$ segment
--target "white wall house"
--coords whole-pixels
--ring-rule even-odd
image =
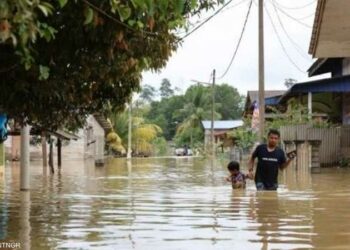
[[[97,114],[95,115],[91,115],[87,118],[87,122],[84,128],[79,129],[75,134],[67,133],[63,131],[55,131],[51,136],[54,140],[54,164],[56,164],[57,150],[56,144],[57,142],[57,136],[64,138],[70,138],[70,140],[62,140],[62,161],[70,160],[74,160],[95,159],[95,163],[102,163],[104,159],[105,138],[106,134],[112,130],[111,124],[102,116]],[[20,155],[20,136],[9,136],[9,137],[5,144],[7,156],[9,160],[15,159],[19,159]],[[30,154],[31,160],[42,160],[42,146],[40,143],[36,146],[30,146]],[[49,151],[49,144],[46,142],[47,154]]]

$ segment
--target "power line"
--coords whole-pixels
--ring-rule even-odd
[[[219,77],[216,79],[222,79],[228,72],[236,56],[242,40],[245,30],[249,16],[251,8],[253,1],[254,0],[251,0],[249,5],[248,9],[244,23],[239,39],[233,54],[229,64],[224,73]]]
[[[221,14],[224,13],[229,10],[238,6],[247,1],[249,0],[243,0],[239,2],[226,8],[221,11],[220,10]],[[207,19],[211,18],[213,16],[208,16],[210,17],[205,18],[203,22],[203,20],[199,20],[192,24],[191,25],[191,26],[202,25],[202,23],[207,22]],[[180,35],[184,33],[186,34],[190,32],[182,31],[181,31],[176,34],[179,35]],[[198,28],[196,27],[194,28],[192,29],[194,29]],[[193,30],[189,31],[192,32],[192,31]],[[227,4],[226,6],[228,6]],[[224,5],[223,7],[225,7]]]
[[[303,73],[307,73],[301,69],[293,60],[288,53],[277,30],[275,24],[274,24],[271,16],[266,6],[264,6],[265,10],[268,15],[270,21],[273,28],[274,32],[276,35],[281,46],[283,51],[288,59],[294,67],[298,70]]]
[[[302,20],[303,20],[307,19],[311,17],[314,17],[315,16],[315,12],[314,12],[310,14],[300,18],[297,19]]]
[[[317,0],[315,0],[311,2],[302,6],[293,7],[289,7],[284,5],[277,2],[276,1],[277,5],[278,5],[283,8],[286,9],[294,10],[301,9],[305,8],[314,4]]]
[[[221,12],[224,13],[229,10],[238,6],[243,3],[249,1],[247,0],[243,0],[233,5],[228,7],[224,10]]]
[[[96,11],[111,19],[112,20],[128,29],[135,32],[140,32],[149,35],[157,36],[160,34],[156,33],[143,30],[137,30],[133,28],[121,21],[114,17],[98,7],[93,4],[87,0],[83,0],[83,2],[84,2]]]
[[[284,32],[286,36],[289,40],[294,46],[296,50],[301,56],[309,61],[310,61],[310,58],[305,55],[305,51],[300,47],[298,43],[295,42],[288,33],[281,19],[275,4],[275,1],[273,0],[271,2],[276,14],[278,20],[280,24],[282,29]]]
[[[193,33],[205,24],[214,17],[221,12],[224,8],[230,4],[233,0],[230,0],[226,3],[220,8],[212,15],[210,16],[199,25],[193,29],[189,32],[184,35],[183,37],[179,38],[179,40],[183,40],[184,39]]]
[[[277,6],[275,7],[282,13],[291,19],[300,24],[308,28],[312,28],[311,26],[299,20],[299,19],[292,16],[281,8]],[[273,1],[275,0],[270,0]]]

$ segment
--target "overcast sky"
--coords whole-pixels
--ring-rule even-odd
[[[241,32],[249,4],[249,0],[245,1],[237,6],[232,7],[243,0],[233,0],[231,4],[224,10],[199,29],[185,39],[183,43],[172,56],[164,69],[160,73],[144,72],[142,84],[149,84],[159,89],[162,78],[168,78],[173,86],[184,90],[193,83],[189,80],[194,79],[202,81],[209,81],[211,72],[215,68],[218,76],[222,75],[229,63]],[[284,32],[280,24],[271,0],[265,0],[265,5],[271,16],[288,54],[298,67],[305,72],[301,72],[289,61],[280,44],[273,29],[265,9],[264,17],[265,21],[265,90],[272,90],[285,89],[284,79],[293,78],[299,81],[310,80],[305,73],[313,61],[308,51],[317,0],[274,0],[278,4],[278,14],[288,34],[301,49],[300,53]],[[254,1],[240,48],[230,70],[222,80],[216,80],[218,84],[227,83],[237,88],[241,94],[246,94],[247,90],[258,90],[258,13],[257,0]],[[204,19],[213,13],[203,13],[200,19]],[[300,24],[292,18],[300,19],[305,25]]]

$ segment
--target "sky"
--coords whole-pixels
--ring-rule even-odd
[[[196,31],[187,37],[182,44],[172,56],[165,67],[159,73],[145,72],[143,76],[142,85],[147,84],[158,88],[163,78],[169,79],[173,87],[178,87],[184,92],[192,83],[192,79],[206,82],[210,80],[211,74],[214,68],[218,77],[222,75],[229,64],[240,35],[248,9],[250,0],[233,0],[225,9]],[[265,40],[265,90],[285,90],[284,82],[286,78],[293,78],[300,82],[311,80],[307,75],[306,71],[314,61],[308,52],[317,0],[264,0],[265,4],[264,18]],[[258,0],[253,0],[253,3],[243,38],[233,64],[225,77],[216,80],[217,84],[226,83],[238,89],[240,93],[246,95],[248,90],[258,90]],[[267,11],[270,15],[285,49],[286,54],[281,46],[268,16]],[[201,14],[200,21],[210,16],[213,12]],[[277,15],[272,1],[277,5]],[[286,57],[287,53],[295,65]],[[279,22],[278,15],[283,26]],[[192,19],[194,23],[197,19]],[[291,42],[288,36],[293,40]]]

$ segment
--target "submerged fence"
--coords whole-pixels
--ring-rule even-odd
[[[296,143],[296,144],[305,142],[314,143],[320,143],[319,159],[321,165],[328,165],[337,164],[343,158],[350,158],[350,126],[343,126],[328,128],[314,128],[309,125],[292,125],[288,126],[284,126],[280,128],[281,134],[281,140],[284,141]]]

